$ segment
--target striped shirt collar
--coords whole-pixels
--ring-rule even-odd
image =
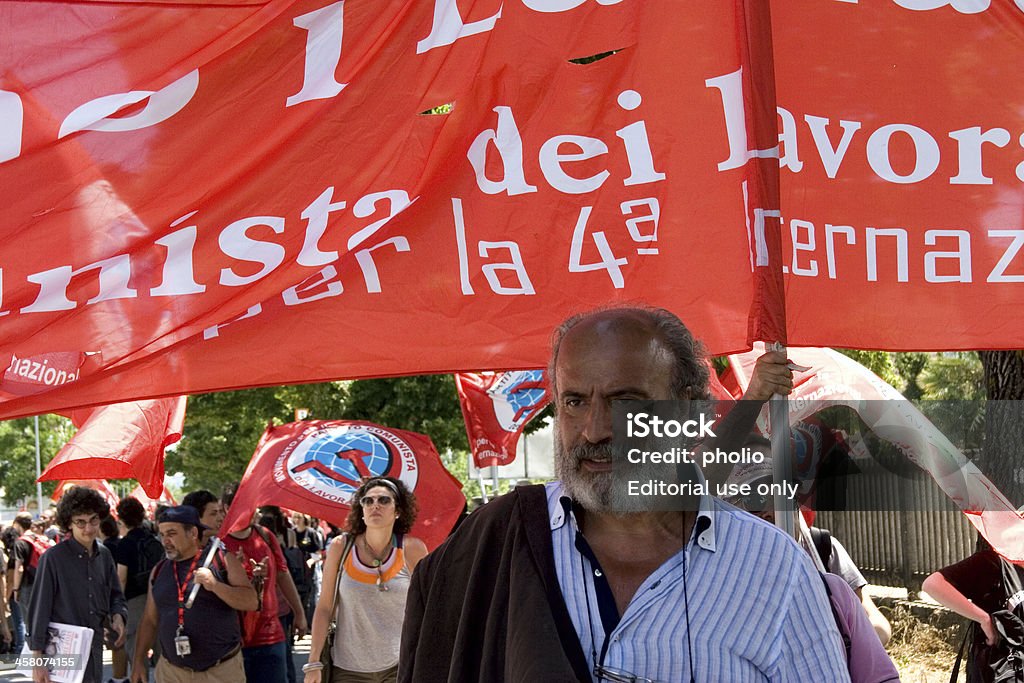
[[[552,533],[560,528],[571,518],[573,526],[577,528],[575,515],[572,511],[572,500],[565,492],[563,486],[560,481],[553,481],[545,485],[549,515],[550,527]],[[700,496],[696,522],[694,527],[695,545],[701,548],[712,552],[716,551],[715,526],[715,517],[716,513],[712,497],[708,495]],[[701,472],[698,476],[701,483],[705,481]]]

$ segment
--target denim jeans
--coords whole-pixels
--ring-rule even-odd
[[[284,683],[287,679],[285,662],[286,652],[284,641],[270,645],[243,648],[244,665],[247,683]]]
[[[294,614],[291,612],[279,618],[285,634],[285,667],[287,675],[287,683],[296,683],[296,675],[293,656],[293,648],[292,627],[294,620]]]
[[[9,608],[11,613],[12,631],[13,640],[12,644],[13,652],[17,654],[21,653],[25,641],[26,635],[24,616],[21,609],[21,605],[12,596],[9,601]]]

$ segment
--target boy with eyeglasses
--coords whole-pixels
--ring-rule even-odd
[[[109,550],[97,541],[101,519],[110,513],[109,505],[98,491],[84,487],[73,487],[58,502],[56,520],[62,532],[71,534],[41,556],[27,618],[30,631],[28,643],[33,655],[40,656],[47,650],[48,623],[55,622],[90,628],[94,631],[89,660],[82,663],[85,669],[84,683],[99,683],[102,678],[102,654],[105,624],[109,624],[117,641],[112,644],[116,648],[123,644],[127,615],[127,606],[118,577],[114,560]],[[33,669],[33,683],[49,683],[50,677],[46,667],[38,666]]]

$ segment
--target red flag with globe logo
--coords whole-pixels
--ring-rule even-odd
[[[455,379],[473,458],[477,467],[508,465],[515,459],[517,442],[526,424],[545,408],[550,399],[547,380],[543,369],[500,372],[456,373]]]
[[[366,477],[389,476],[402,480],[418,499],[419,513],[411,533],[432,549],[445,539],[465,505],[460,483],[444,467],[430,438],[422,434],[389,428],[367,422],[338,420],[334,421],[306,421],[268,427],[261,439],[243,477],[222,528],[223,533],[244,528],[259,505],[274,505],[311,515],[339,526],[344,525],[349,513],[352,496]]]

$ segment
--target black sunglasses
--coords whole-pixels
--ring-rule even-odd
[[[369,507],[376,503],[384,507],[388,506],[394,502],[394,498],[389,495],[381,495],[376,497],[367,495],[360,499],[360,505],[365,508]]]

